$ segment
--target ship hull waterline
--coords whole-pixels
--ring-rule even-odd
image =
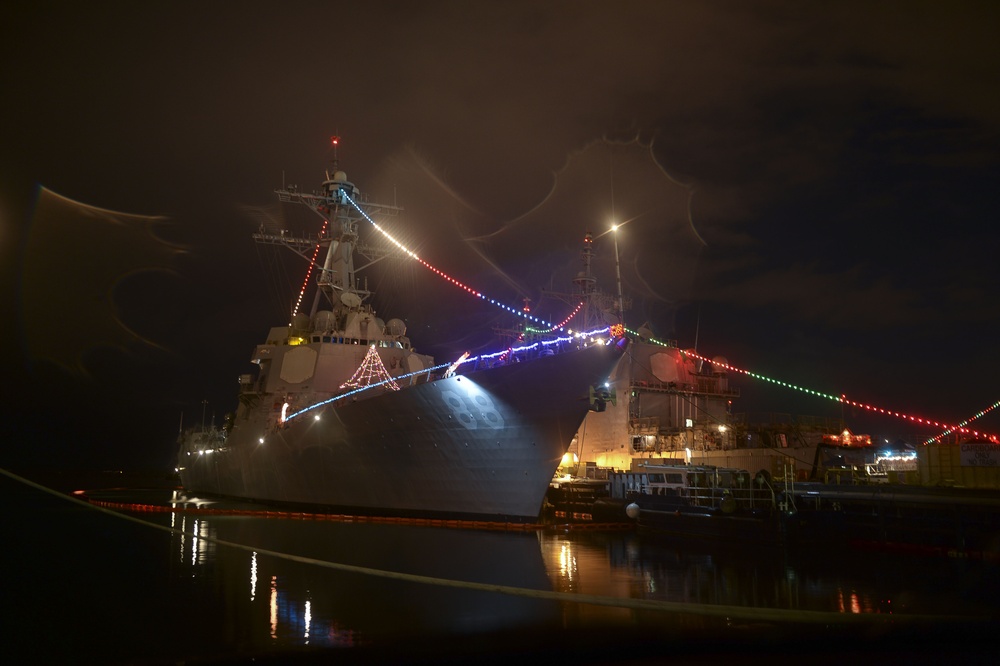
[[[255,406],[242,408],[222,447],[206,454],[182,450],[178,466],[183,487],[188,493],[235,498],[272,504],[309,506],[345,514],[523,522],[537,521],[550,480],[590,407],[590,388],[604,382],[622,352],[616,345],[597,346],[431,381],[355,401],[349,398],[316,408],[275,427],[270,417],[273,396],[260,396]]]

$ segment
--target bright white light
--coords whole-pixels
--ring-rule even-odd
[[[258,579],[257,574],[257,551],[252,552],[250,579],[250,599],[252,602],[255,598],[257,582]]]
[[[199,521],[195,520],[192,536],[192,554],[191,565],[194,566],[197,564],[197,558],[199,542]]]
[[[304,638],[306,643],[310,642],[309,641],[309,637],[311,622],[311,601],[307,600],[305,603],[304,618]]]
[[[272,575],[270,589],[269,605],[270,633],[272,638],[277,638],[278,609],[277,596],[276,575]]]

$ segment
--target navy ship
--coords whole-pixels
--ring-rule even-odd
[[[320,217],[320,233],[298,238],[283,230],[261,228],[255,236],[257,242],[283,245],[308,258],[318,290],[310,314],[293,310],[289,322],[271,329],[249,358],[256,371],[240,376],[238,408],[221,428],[196,428],[180,434],[177,470],[186,493],[314,507],[345,514],[522,522],[537,521],[552,477],[588,411],[603,409],[608,396],[603,387],[628,343],[624,337],[612,336],[609,328],[584,334],[556,335],[491,355],[464,356],[442,364],[412,348],[402,319],[381,319],[370,302],[372,295],[355,276],[354,255],[372,248],[358,239],[361,228],[385,233],[377,220],[400,212],[397,207],[369,202],[336,166],[317,192],[307,193],[285,186],[276,191],[279,201],[308,207]]]

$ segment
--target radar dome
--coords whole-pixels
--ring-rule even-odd
[[[335,317],[332,311],[323,310],[316,313],[316,314],[313,318],[313,330],[318,331],[325,331],[334,328]]]
[[[297,332],[305,331],[309,329],[310,319],[308,315],[301,313],[293,315],[292,322],[292,329]]]
[[[403,336],[406,332],[406,325],[401,319],[393,318],[386,323],[385,328],[386,333],[391,336]]]

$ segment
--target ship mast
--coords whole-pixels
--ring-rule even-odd
[[[572,280],[575,287],[574,293],[564,293],[543,289],[543,295],[559,299],[572,306],[583,301],[583,306],[575,324],[570,327],[574,330],[591,330],[611,324],[610,316],[613,311],[616,322],[620,319],[618,313],[631,306],[631,299],[623,296],[619,293],[617,299],[599,290],[597,284],[597,277],[593,274],[592,261],[594,255],[593,244],[594,240],[591,231],[586,231],[581,250],[582,269]]]
[[[332,162],[333,174],[327,171],[320,190],[309,193],[301,192],[296,185],[288,186],[276,191],[279,201],[304,205],[317,214],[323,221],[319,233],[309,236],[294,237],[284,230],[278,235],[262,230],[253,236],[258,242],[285,245],[310,262],[318,290],[309,315],[314,316],[319,306],[321,294],[335,312],[359,308],[372,294],[358,283],[354,259],[355,251],[369,259],[369,264],[388,254],[358,242],[359,225],[365,220],[362,211],[368,216],[397,214],[401,209],[390,205],[376,204],[363,199],[360,191],[339,168],[338,153],[339,137],[331,137],[331,143],[334,153]]]
[[[615,256],[616,277],[618,297],[618,316],[619,324],[624,325],[624,303],[622,293],[622,287],[618,246],[618,231],[619,225],[614,224],[612,228],[612,232],[614,236]]]

